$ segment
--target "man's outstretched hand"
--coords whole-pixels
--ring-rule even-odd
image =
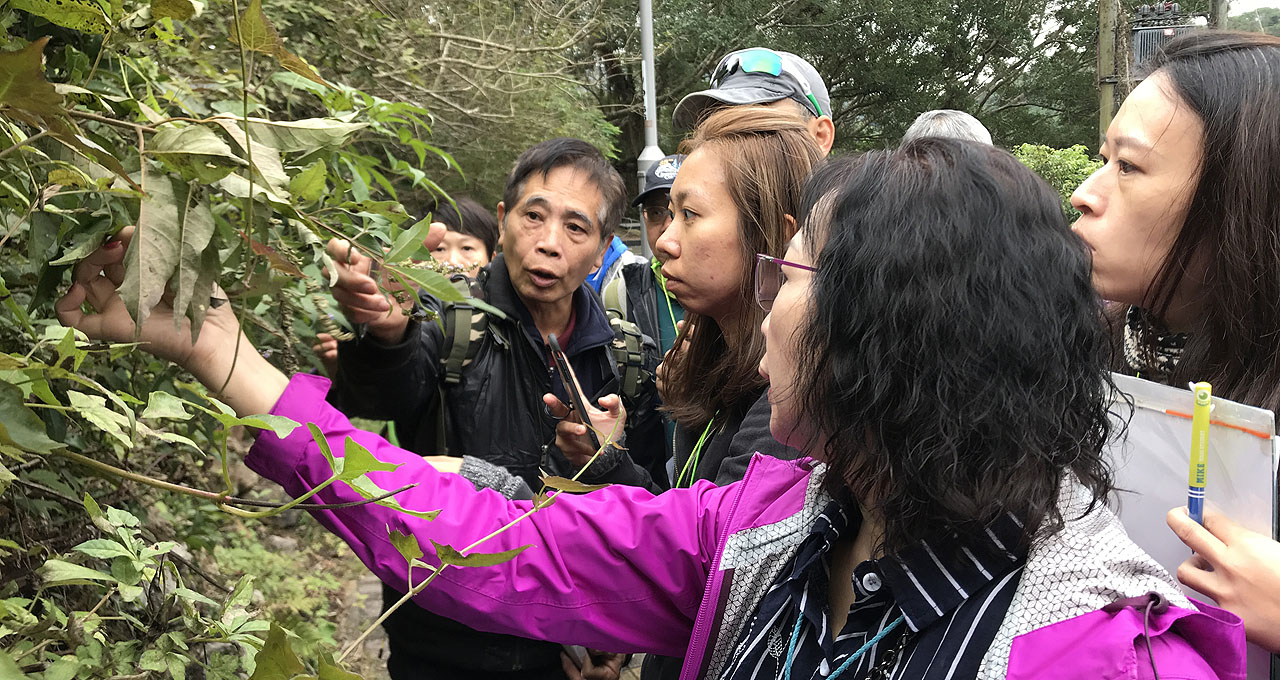
[[[411,293],[406,294],[403,301],[398,302],[380,290],[379,283],[374,277],[374,260],[355,249],[349,241],[334,238],[327,243],[326,250],[336,269],[337,281],[330,290],[344,316],[353,324],[365,324],[370,334],[384,344],[395,344],[402,340],[409,320],[404,311],[412,309],[416,297]],[[433,223],[423,245],[432,251],[443,239],[446,231],[443,224]],[[383,289],[394,292],[403,288],[388,280],[384,273],[381,281]]]

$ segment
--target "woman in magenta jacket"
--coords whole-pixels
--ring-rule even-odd
[[[240,338],[238,365],[222,394],[240,414],[266,411],[317,424],[334,452],[348,451],[348,437],[396,469],[368,473],[374,485],[388,489],[416,483],[397,500],[412,511],[441,510],[433,522],[375,504],[313,513],[388,583],[421,582],[431,570],[409,567],[389,537],[410,534],[431,554],[431,541],[463,549],[514,521],[509,529],[476,547],[486,553],[530,546],[513,560],[493,567],[447,568],[415,601],[474,627],[614,651],[684,655],[683,678],[1147,678],[1243,678],[1243,630],[1237,616],[1185,599],[1172,578],[1131,542],[1105,504],[1112,485],[1100,451],[1111,432],[1105,333],[1090,280],[1090,256],[1065,223],[1055,192],[1004,151],[956,140],[926,139],[830,164],[809,180],[797,235],[783,260],[760,258],[756,294],[770,313],[762,327],[768,345],[760,370],[769,379],[773,436],[810,456],[796,463],[756,457],[742,482],[718,487],[706,482],[654,496],[638,488],[609,487],[581,496],[565,495],[521,521],[531,505],[480,490],[353,426],[324,402],[324,378],[281,375]],[[124,338],[133,330],[116,292],[123,247],[99,250],[77,268],[76,283],[60,305],[63,320],[95,337]],[[172,333],[172,318],[159,308],[143,333],[151,351],[179,362],[208,385],[221,385],[233,360],[239,329],[230,313],[211,313],[197,346]],[[332,476],[330,465],[305,428],[283,439],[262,433],[248,465],[298,495]],[[316,495],[325,502],[355,501],[359,496],[340,482]],[[99,313],[82,314],[85,298]]]

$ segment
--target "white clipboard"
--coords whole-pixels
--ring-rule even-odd
[[[1171,573],[1189,556],[1189,551],[1167,526],[1165,519],[1168,509],[1186,505],[1193,397],[1191,391],[1113,373],[1116,385],[1135,402],[1132,410],[1122,400],[1113,404],[1113,414],[1123,418],[1133,413],[1125,435],[1108,445],[1118,490],[1116,509],[1131,538]],[[1206,505],[1249,529],[1278,538],[1276,498],[1277,468],[1280,456],[1273,412],[1214,397],[1211,423],[1206,495]],[[1271,655],[1259,647],[1249,645],[1248,680],[1272,679]],[[1197,599],[1213,601],[1207,596],[1184,586],[1186,592]]]

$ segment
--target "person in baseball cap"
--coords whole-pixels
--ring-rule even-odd
[[[689,94],[680,101],[674,112],[674,124],[679,129],[693,129],[709,112],[724,106],[760,104],[792,107],[808,119],[807,125],[813,138],[826,153],[833,145],[835,132],[829,93],[820,75],[807,61],[791,53],[760,47],[752,47],[731,52],[722,58],[712,73],[709,89]]]

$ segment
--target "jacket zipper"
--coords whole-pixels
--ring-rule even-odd
[[[702,602],[706,603],[712,595],[713,586],[716,581],[716,575],[719,571],[723,552],[740,500],[746,488],[746,484],[750,477],[755,464],[751,464],[737,492],[716,546],[716,554],[704,593]],[[707,629],[711,624],[712,616],[703,617],[699,614],[691,639],[695,641],[703,638],[701,657],[697,661],[698,666],[702,665],[703,660],[711,651],[711,641],[707,637]],[[680,676],[681,680],[692,679],[696,676],[696,668],[691,669],[690,664],[693,660],[692,656],[686,655]],[[713,602],[712,608],[716,607]]]

